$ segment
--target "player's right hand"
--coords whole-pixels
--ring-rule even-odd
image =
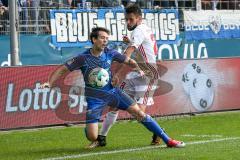
[[[115,74],[112,78],[111,84],[114,86],[117,86],[119,82],[119,77],[116,75]]]
[[[50,86],[49,82],[44,82],[46,83],[41,84],[39,88],[42,89],[46,88],[50,88]]]

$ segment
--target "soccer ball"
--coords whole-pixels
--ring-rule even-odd
[[[184,71],[182,75],[182,84],[185,91],[187,95],[189,95],[190,89],[192,82],[194,79],[195,78],[199,75],[198,74],[202,73],[202,70],[200,66],[199,66],[195,63],[190,63],[192,64],[188,64],[184,69]]]
[[[88,78],[88,81],[91,86],[95,88],[101,88],[107,85],[109,81],[110,78],[109,75],[108,71],[102,68],[94,68],[94,69],[90,71]]]
[[[213,84],[211,80],[212,79],[209,79],[207,75],[201,73],[196,76],[192,82],[190,89],[190,98],[194,108],[198,110],[199,111],[204,111],[208,110],[211,106],[213,102],[214,98],[214,93]]]

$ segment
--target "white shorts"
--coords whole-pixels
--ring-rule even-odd
[[[153,95],[157,87],[157,79],[152,79],[146,76],[142,77],[136,72],[131,72],[129,73],[128,73],[125,80],[121,83],[120,88],[124,90],[128,95],[135,99],[138,104],[143,104],[148,106],[154,104]]]

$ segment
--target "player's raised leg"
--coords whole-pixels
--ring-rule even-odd
[[[175,140],[170,138],[159,125],[151,116],[146,114],[141,110],[137,104],[133,104],[135,105],[130,106],[127,110],[130,114],[136,117],[138,121],[142,123],[148,130],[152,132],[158,136],[162,138],[162,139],[166,144],[169,147],[175,147],[180,148],[185,146],[185,143],[180,141]]]
[[[117,105],[118,109],[125,110],[133,116],[150,131],[160,137],[165,142],[168,147],[177,147],[177,148],[186,146],[185,145],[185,143],[183,142],[171,139],[166,133],[152,117],[141,110],[138,104],[129,96],[126,93],[119,89],[115,88],[113,92],[113,97],[115,97],[119,100]]]
[[[161,143],[161,138],[154,133],[153,132],[152,138],[151,145],[160,145]],[[142,111],[145,112],[146,111],[147,105],[138,103],[139,106]]]

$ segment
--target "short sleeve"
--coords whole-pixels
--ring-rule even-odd
[[[130,43],[131,41],[130,46],[133,46],[137,48],[141,45],[145,38],[144,33],[140,30],[142,29],[137,28],[132,32],[130,40]]]
[[[69,70],[70,71],[76,70],[83,66],[84,62],[84,56],[80,55],[78,56],[73,58],[67,61],[66,61],[65,65]]]

